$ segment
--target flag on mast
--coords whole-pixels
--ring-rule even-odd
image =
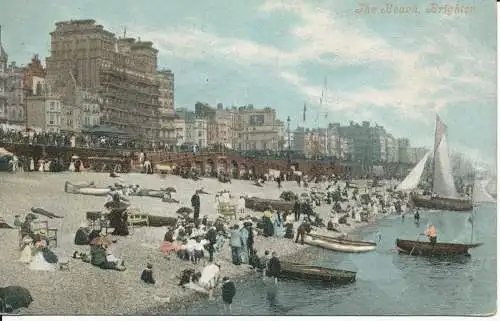
[[[304,102],[303,113],[303,120],[305,123],[306,119],[306,105]]]

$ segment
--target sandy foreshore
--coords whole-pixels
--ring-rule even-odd
[[[187,267],[202,268],[206,261],[202,260],[197,266],[173,256],[167,259],[159,249],[167,228],[156,228],[136,227],[128,237],[117,237],[118,243],[111,245],[114,255],[125,260],[127,268],[124,272],[102,270],[79,260],[70,259],[69,271],[43,272],[29,270],[26,265],[18,262],[20,252],[17,246],[18,230],[0,229],[1,244],[0,254],[3,259],[0,265],[0,286],[19,285],[29,289],[34,299],[29,308],[21,310],[21,314],[66,315],[82,314],[101,315],[127,315],[168,308],[175,303],[194,298],[192,291],[178,286],[180,272]],[[41,207],[65,218],[49,220],[49,227],[58,228],[58,247],[54,250],[60,258],[69,258],[75,250],[88,251],[88,246],[76,246],[73,241],[75,232],[85,219],[85,212],[103,210],[104,198],[64,193],[64,181],[83,182],[94,181],[97,186],[108,186],[118,181],[102,173],[69,173],[0,173],[0,215],[11,225],[16,214],[23,216],[33,207]],[[182,206],[190,206],[190,198],[196,189],[203,188],[212,195],[201,195],[201,216],[206,215],[213,219],[216,215],[214,192],[224,189],[230,190],[234,198],[244,193],[253,196],[278,199],[282,191],[291,190],[297,193],[303,192],[304,188],[293,182],[286,182],[280,191],[275,183],[267,183],[261,188],[253,186],[251,182],[234,180],[231,184],[222,184],[215,180],[206,178],[197,182],[174,176],[161,177],[157,175],[127,174],[117,179],[126,183],[135,184],[151,189],[173,186],[179,191],[172,196],[181,204],[164,203],[159,199],[144,197],[131,197],[131,206],[153,215],[176,216],[175,211]],[[276,251],[283,258],[292,258],[297,261],[308,259],[307,246],[296,244],[287,239],[265,238],[258,236],[254,244],[260,256],[265,249]],[[233,266],[230,261],[230,252],[226,241],[224,250],[215,256],[221,267],[221,274],[240,279],[251,272],[248,266]],[[153,286],[144,283],[138,279],[147,262],[152,263],[157,284]],[[343,226],[343,232],[350,233],[367,223],[350,222],[351,226]],[[330,210],[326,204],[317,209],[325,220]],[[247,209],[245,215],[253,213]]]

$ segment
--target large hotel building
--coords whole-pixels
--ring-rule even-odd
[[[100,121],[101,125],[109,125],[127,132],[135,136],[139,135],[154,139],[161,137],[171,137],[170,133],[166,133],[160,120],[165,115],[171,115],[173,120],[174,101],[173,96],[173,74],[169,71],[157,71],[157,56],[158,52],[153,46],[153,42],[138,40],[124,36],[119,38],[99,25],[93,20],[72,20],[63,22],[57,22],[55,31],[51,32],[51,52],[46,62],[47,70],[47,79],[51,84],[52,90],[67,100],[75,100],[76,88],[101,95],[103,103],[101,107]]]

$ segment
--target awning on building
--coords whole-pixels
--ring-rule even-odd
[[[121,130],[111,126],[106,125],[102,125],[100,126],[95,127],[88,129],[82,130],[82,132],[87,133],[92,135],[111,136],[124,136],[128,134]]]

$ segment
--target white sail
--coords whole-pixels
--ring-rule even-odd
[[[485,180],[476,180],[474,185],[473,192],[473,196],[472,198],[474,203],[496,203],[496,200],[487,192],[486,187],[489,182]]]
[[[402,191],[408,191],[416,189],[419,183],[425,167],[425,165],[431,153],[431,151],[429,151],[411,171],[403,181],[398,185],[396,189]]]
[[[434,165],[433,188],[433,192],[437,194],[442,197],[454,198],[458,197],[454,183],[452,172],[451,164],[446,139],[446,135],[443,135],[440,143],[435,152],[434,159],[435,164]]]

